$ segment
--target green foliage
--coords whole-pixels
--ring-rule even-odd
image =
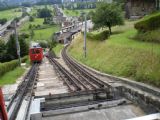
[[[38,12],[38,16],[39,18],[43,18],[52,17],[51,10],[50,10],[46,8],[42,8],[44,9],[40,9],[36,12]]]
[[[17,60],[11,60],[13,61],[2,63],[0,63],[0,77],[6,73],[14,69],[19,65],[19,61]],[[23,63],[24,62],[28,59],[28,58],[29,57],[25,57],[21,59]]]
[[[59,56],[61,51],[62,50],[64,46],[61,44],[56,44],[52,49],[52,51],[57,55],[55,56]]]
[[[21,16],[22,12],[21,11],[17,11],[17,9],[13,9],[7,8],[8,9],[1,11],[0,9],[0,19],[6,18],[8,20],[14,19],[16,15],[17,16]]]
[[[3,62],[13,60],[18,58],[17,54],[17,50],[15,36],[13,33],[10,37],[9,41],[7,42],[6,46],[5,50],[6,49],[5,57],[2,59],[1,58],[1,62]],[[22,57],[28,54],[28,48],[29,50],[28,45],[29,44],[27,44],[25,39],[27,36],[23,34],[18,37],[19,39],[19,43],[21,51],[21,57]]]
[[[115,75],[118,76],[125,77],[138,81],[154,85],[160,87],[160,45],[155,43],[151,43],[138,41],[131,39],[132,37],[136,35],[137,31],[134,28],[134,22],[126,22],[125,26],[119,26],[113,27],[113,31],[114,33],[119,32],[116,34],[111,35],[109,39],[105,41],[101,42],[102,41],[95,41],[87,40],[87,58],[84,58],[83,49],[83,36],[78,36],[71,45],[69,50],[69,54],[81,62],[85,64],[102,72]]]
[[[1,20],[0,18],[0,24],[3,25],[7,22],[7,19],[6,18],[2,18]]]
[[[110,37],[109,31],[105,30],[107,31],[104,31],[100,33],[95,34],[91,33],[87,33],[87,37],[89,40],[93,40],[102,41],[108,39],[109,35]]]
[[[48,41],[38,41],[39,45],[43,48],[47,48],[49,46],[47,42]]]
[[[8,60],[12,60],[17,58],[17,52],[16,43],[15,36],[13,33],[10,37],[10,38],[6,45],[6,51],[8,56]]]
[[[20,53],[21,57],[28,55],[29,47],[29,45],[27,43],[25,37],[27,36],[22,35],[18,37],[20,38],[19,39],[20,49],[21,50]]]
[[[33,29],[30,30],[30,36],[32,40],[35,34]]]
[[[160,28],[160,13],[159,12],[155,14],[153,14],[144,18],[135,24],[135,28],[140,32],[145,32],[155,30]]]
[[[111,35],[111,27],[114,26],[119,25],[123,25],[124,23],[124,18],[123,13],[121,7],[116,4],[100,3],[96,9],[94,13],[92,18],[93,22],[97,28],[106,27],[108,27],[110,32]]]
[[[52,18],[44,18],[44,20],[43,24],[52,24],[53,22]]]
[[[151,42],[160,43],[160,29],[156,30],[155,30],[144,32],[138,32],[134,37],[135,39],[140,41]]]
[[[96,8],[96,2],[78,2],[76,3],[72,4],[74,3],[66,4],[65,3],[65,8],[70,9],[71,10],[72,8],[72,10],[81,9],[92,9]]]
[[[29,19],[30,22],[33,22],[34,21],[34,17],[32,16],[30,16]]]
[[[11,84],[15,83],[17,79],[21,76],[22,76],[22,75],[25,71],[25,69],[21,67],[18,67],[13,70],[8,72],[2,76],[0,78],[0,87],[2,85]]]
[[[5,50],[6,46],[4,42],[0,40],[0,61],[3,62],[5,61],[6,57],[5,53],[6,55],[6,48]]]

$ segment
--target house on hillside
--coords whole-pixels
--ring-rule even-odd
[[[159,10],[160,6],[160,0],[126,0],[125,9],[126,13],[126,17],[130,19],[136,19],[146,15],[153,12],[153,11],[158,10]]]

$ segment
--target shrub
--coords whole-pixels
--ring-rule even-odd
[[[135,28],[140,32],[145,32],[155,30],[159,28],[160,28],[160,13],[156,13],[156,14],[151,15],[145,18],[144,18],[135,24]]]
[[[151,42],[160,43],[160,37],[159,32],[160,34],[160,29],[156,30],[150,31],[143,33],[141,32],[136,34],[134,38],[137,40],[148,42]]]
[[[2,18],[1,20],[0,18],[0,24],[3,25],[7,22],[7,19],[6,18]]]
[[[0,63],[0,77],[6,73],[14,69],[19,65],[19,61],[17,60],[11,60],[13,61],[2,63]],[[20,60],[23,62],[24,62],[28,59],[27,55],[26,57],[24,57]]]
[[[87,38],[90,39],[94,40],[98,40],[102,41],[107,39],[108,37],[109,39],[109,34],[110,36],[109,31],[105,30],[107,31],[104,31],[100,33],[95,34],[91,33],[87,33]]]
[[[29,19],[30,22],[33,22],[34,21],[34,17],[32,16],[30,16]]]

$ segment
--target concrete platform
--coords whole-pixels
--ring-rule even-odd
[[[40,65],[39,72],[38,80],[35,91],[35,96],[40,96],[52,94],[52,95],[55,94],[67,93],[68,91],[68,90],[67,86],[64,85],[62,80],[60,80],[55,71],[53,68],[53,67],[49,62],[47,58],[44,58],[43,63]]]
[[[113,107],[107,109],[93,110],[80,112],[68,114],[59,115],[55,116],[51,116],[43,117],[42,120],[123,120],[132,118],[140,116],[143,116],[144,114],[143,112],[140,108],[135,106],[131,104],[132,105],[125,105],[121,106]]]

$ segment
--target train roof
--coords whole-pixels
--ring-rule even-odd
[[[43,47],[39,47],[33,46],[31,47],[30,48],[30,49],[41,48]]]
[[[37,48],[43,48],[38,44],[40,43],[31,43],[30,48],[30,49]]]

